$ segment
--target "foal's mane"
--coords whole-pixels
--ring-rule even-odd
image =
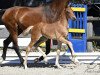
[[[45,11],[47,17],[50,17],[46,20],[48,21],[51,22],[49,21],[53,22],[58,21],[61,17],[62,16],[66,15],[65,14],[65,8],[66,8],[65,4],[67,1],[67,4],[69,0],[53,0],[52,3],[46,6],[45,7],[44,11]]]

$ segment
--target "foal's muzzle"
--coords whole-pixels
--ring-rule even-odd
[[[72,17],[72,20],[75,21],[76,19],[76,17]]]

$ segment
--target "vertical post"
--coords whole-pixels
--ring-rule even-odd
[[[87,48],[86,50],[87,42],[87,33],[86,35],[87,31],[87,5],[81,4],[74,4],[71,6],[76,7],[74,9],[76,10],[74,12],[77,19],[76,20],[76,21],[69,20],[69,29],[70,27],[73,31],[71,32],[69,33],[68,38],[73,44],[73,45],[75,52],[86,52]],[[83,30],[86,32],[81,32]],[[78,31],[74,31],[76,29]]]

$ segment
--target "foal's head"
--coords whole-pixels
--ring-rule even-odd
[[[66,9],[66,15],[67,19],[69,19],[76,20],[76,16],[75,16],[73,11],[70,6],[67,6]]]

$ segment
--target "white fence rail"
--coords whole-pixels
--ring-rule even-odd
[[[4,25],[0,25],[0,29],[2,29],[6,27]]]
[[[29,38],[18,38],[18,45],[21,46],[28,46],[29,43],[31,39]],[[0,41],[0,47],[3,47],[3,41],[7,38],[1,38]],[[8,46],[11,47],[12,47],[12,43]]]
[[[1,31],[6,27],[4,25],[0,25],[0,30],[1,32],[0,32],[1,35],[0,35],[0,47],[3,47],[3,42],[7,37],[8,34],[6,29],[6,32]],[[29,43],[31,39],[30,38],[26,38],[26,37],[25,38],[18,38],[18,44],[19,46],[28,46]],[[9,46],[12,47],[12,43]],[[1,38],[2,36],[4,36],[3,38]],[[4,35],[5,35],[5,36]]]
[[[90,64],[96,63],[100,63],[100,52],[94,52],[90,53],[75,53],[76,57],[80,62],[81,63],[88,63],[86,64],[90,63],[88,64],[92,63]],[[8,53],[7,55],[7,59],[3,62],[3,64],[16,63],[20,63],[19,60],[18,56],[14,53],[10,53],[12,54]],[[60,60],[59,60],[61,64],[64,64],[71,63],[71,59],[70,61],[71,56],[70,53],[67,53],[61,52]],[[30,52],[30,53],[28,57],[28,63],[34,63],[34,59],[42,55],[38,52]],[[52,52],[47,56],[48,60],[48,63],[55,63],[56,52]],[[24,58],[25,56],[25,52],[21,54]],[[44,63],[42,62],[44,61],[40,62],[40,63]],[[1,57],[1,53],[0,55]]]

